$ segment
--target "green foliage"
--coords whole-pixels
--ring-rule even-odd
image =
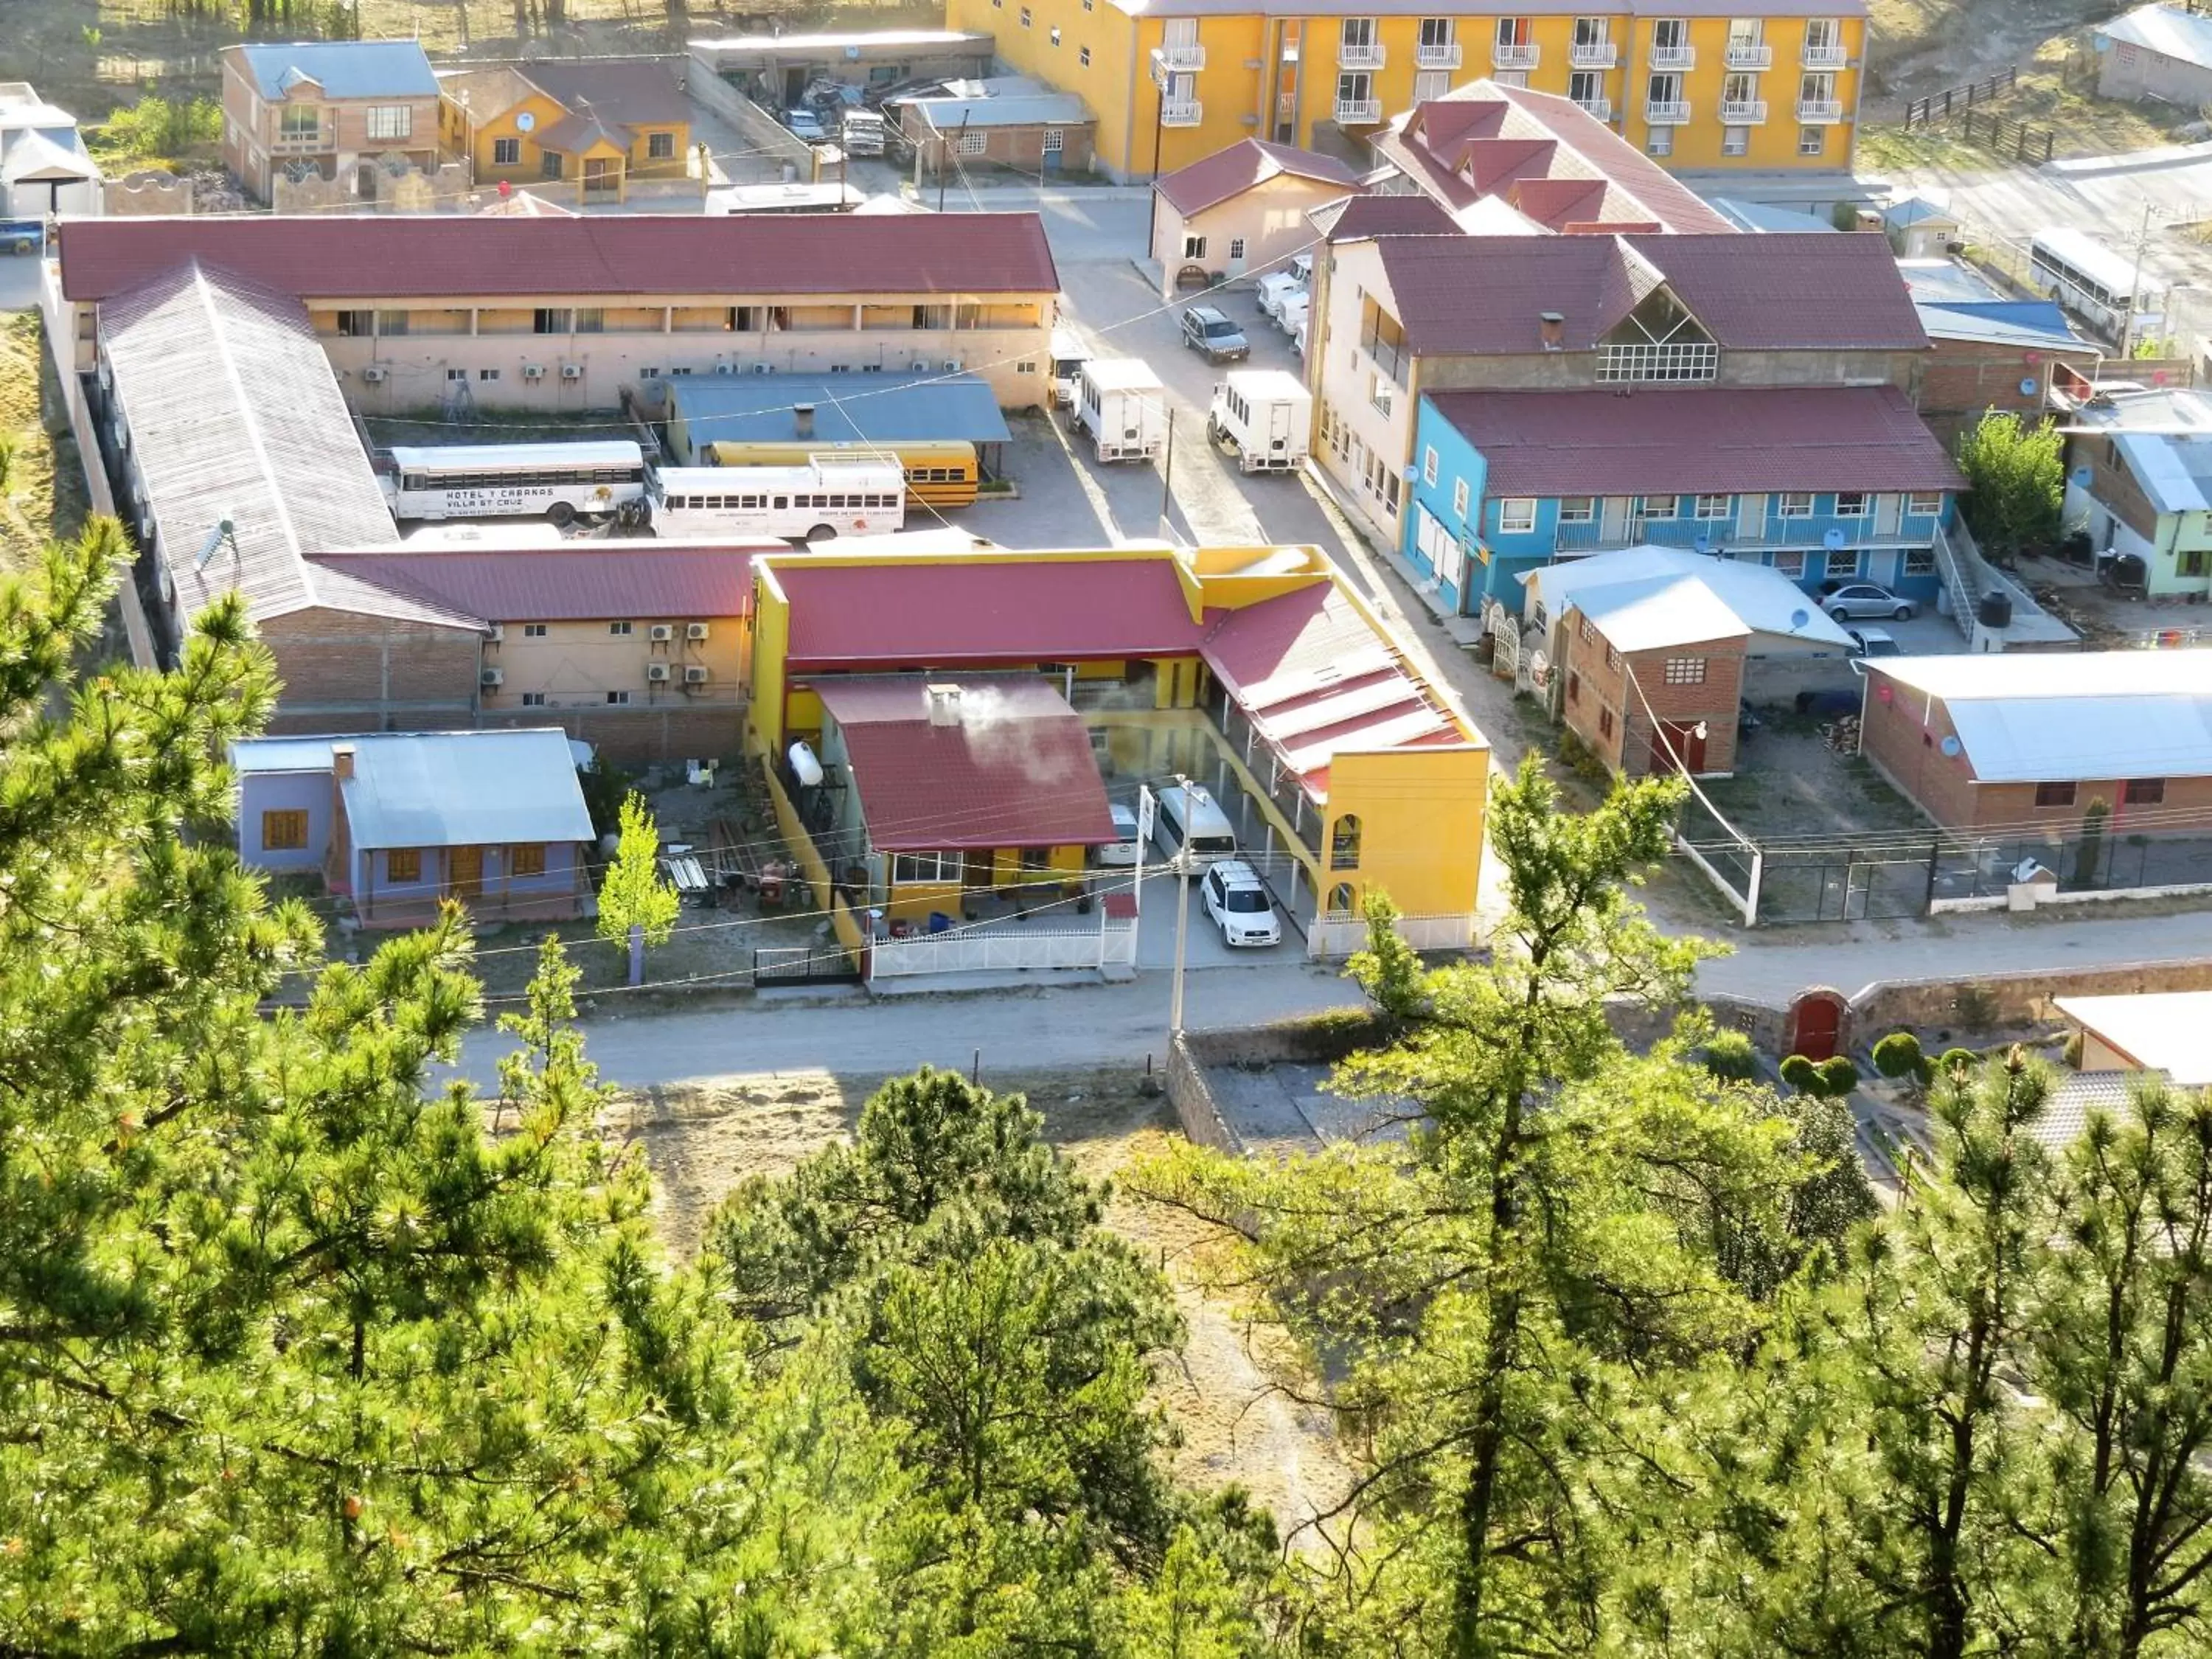
[[[1816,1091],[1828,1098],[1839,1100],[1847,1097],[1857,1088],[1861,1079],[1856,1065],[1847,1055],[1837,1054],[1820,1063],[1817,1070],[1819,1086]]]
[[[1816,1094],[1820,1092],[1820,1079],[1818,1064],[1803,1055],[1794,1054],[1784,1058],[1778,1067],[1782,1080],[1801,1094]]]
[[[2097,884],[2098,865],[2102,855],[2104,838],[2112,808],[2103,797],[2093,797],[2084,809],[2076,854],[2074,885],[2078,888],[2091,888]]]
[[[600,939],[627,945],[630,951],[630,984],[641,981],[642,945],[664,944],[671,936],[681,907],[678,890],[659,873],[659,835],[644,798],[633,790],[624,797],[620,810],[617,851],[604,875],[599,897],[597,931]]]
[[[1956,458],[1970,489],[1961,505],[1969,528],[1987,551],[2003,553],[2047,542],[2057,534],[2063,487],[2063,440],[2050,421],[2025,425],[2016,413],[1991,410],[1957,440]]]
[[[632,776],[597,755],[591,764],[578,768],[578,779],[596,836],[619,832],[622,808],[633,789]]]
[[[1425,1006],[1423,983],[1425,970],[1419,955],[1395,929],[1400,912],[1384,893],[1370,890],[1363,904],[1368,934],[1367,948],[1352,956],[1346,973],[1360,985],[1376,1010],[1388,1021],[1401,1024],[1415,1018]]]
[[[103,126],[88,131],[88,144],[103,161],[126,164],[188,159],[211,154],[220,143],[222,118],[219,103],[207,97],[176,101],[152,94],[112,113]]]
[[[1748,1081],[1758,1076],[1758,1054],[1749,1035],[1741,1030],[1726,1030],[1716,1031],[1704,1041],[1698,1051],[1698,1059],[1714,1076],[1729,1080]]]
[[[0,491],[5,491],[12,483],[15,463],[20,449],[20,439],[12,432],[0,432]]]
[[[1611,789],[1614,780],[1611,769],[1576,732],[1564,727],[1559,734],[1558,757],[1581,780],[1602,793]]]
[[[1936,1067],[1925,1054],[1917,1036],[1908,1031],[1895,1031],[1878,1041],[1872,1050],[1872,1061],[1878,1074],[1893,1079],[1910,1079],[1923,1090],[1934,1082]]]
[[[1955,1077],[1963,1073],[1969,1073],[1980,1066],[1984,1057],[1976,1051],[1960,1047],[1954,1047],[1945,1050],[1936,1061],[1936,1071],[1939,1076]]]

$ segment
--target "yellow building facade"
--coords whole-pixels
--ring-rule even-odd
[[[628,119],[563,89],[567,100],[512,69],[450,72],[441,76],[440,136],[446,150],[467,159],[474,184],[572,187],[583,202],[623,202],[632,179],[684,178],[690,165],[690,124],[679,107],[650,96],[610,103]]]
[[[1603,7],[1587,1],[1553,9],[1476,13],[1313,9],[1308,5],[1195,15],[1203,0],[1127,5],[1111,0],[948,0],[948,27],[991,33],[1009,67],[1082,96],[1097,119],[1095,151],[1099,168],[1126,180],[1170,173],[1248,137],[1364,156],[1364,133],[1417,103],[1485,76],[1571,99],[1673,169],[1848,170],[1852,160],[1868,27],[1863,6],[1804,0]]]

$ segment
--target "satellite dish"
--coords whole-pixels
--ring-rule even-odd
[[[1800,608],[1793,611],[1790,616],[1790,624],[1793,630],[1802,629],[1809,624],[1810,613],[1807,609]]]
[[[1546,685],[1550,665],[1547,654],[1540,648],[1531,653],[1529,659],[1529,671],[1532,683],[1540,689]]]
[[[536,118],[534,113],[526,110],[515,117],[515,125],[518,131],[526,134],[533,131],[536,125]]]
[[[2069,482],[2077,488],[2087,489],[2093,483],[2094,475],[2092,469],[2087,466],[2075,468],[2069,476]]]
[[[1962,746],[1959,738],[1954,735],[1946,735],[1941,741],[1939,747],[1943,754],[1948,757],[1956,757],[1961,751]]]
[[[228,542],[234,558],[240,556],[236,538],[234,520],[232,514],[227,513],[220,518],[194,558],[193,568],[196,572],[204,569],[219,548]]]
[[[1844,546],[1846,538],[1844,532],[1840,528],[1832,527],[1823,533],[1823,546],[1829,550],[1839,550]]]
[[[2026,377],[2020,382],[2019,389],[2022,396],[2033,397],[2039,390],[2039,382],[2034,377]]]
[[[1711,550],[1711,544],[1710,536],[1701,533],[1696,537],[1693,544],[1695,550],[1702,554],[1709,554]]]

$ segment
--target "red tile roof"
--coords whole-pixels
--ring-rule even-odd
[[[778,561],[775,575],[793,605],[788,657],[793,672],[842,666],[995,665],[1194,653],[1201,638],[1173,562],[1167,559],[1070,559],[1046,556],[1007,563],[971,559],[857,565]]]
[[[1887,242],[1881,236],[1815,234],[1729,234],[1584,235],[1559,237],[1389,237],[1377,243],[1399,315],[1415,353],[1494,355],[1541,352],[1540,313],[1552,310],[1564,314],[1565,349],[1590,350],[1653,288],[1663,283],[1725,349],[1925,349],[1929,342]]]
[[[1899,390],[1884,387],[1657,389],[1621,395],[1611,391],[1437,392],[1425,399],[1486,458],[1486,492],[1493,496],[1624,495],[1645,494],[1756,493],[1786,490],[1939,491],[1961,489],[1963,478]]]
[[[870,217],[836,214],[721,216],[616,215],[533,219],[454,216],[289,216],[101,218],[72,221],[63,236],[63,290],[71,301],[110,300],[193,258],[282,293],[307,298],[700,294],[1054,293],[1060,284],[1039,216],[1031,212]]]
[[[312,561],[317,566],[388,592],[496,622],[592,620],[618,618],[695,619],[742,617],[751,610],[750,556],[758,551],[787,550],[789,544],[632,544],[586,541],[571,549],[530,548],[416,551],[387,550],[321,554]]]
[[[1200,212],[1273,178],[1287,175],[1352,191],[1358,188],[1359,174],[1346,163],[1327,155],[1246,137],[1157,180],[1154,188],[1170,207],[1184,216]]]
[[[1426,197],[1416,194],[1368,194],[1351,197],[1314,210],[1307,216],[1331,242],[1347,242],[1384,235],[1423,234],[1457,235],[1460,228],[1443,209]]]
[[[914,675],[816,681],[812,686],[838,729],[872,845],[880,852],[1103,845],[1118,840],[1085,724],[1048,682],[1033,676],[952,679]],[[949,684],[960,686],[960,720],[956,726],[931,723],[927,687]]]

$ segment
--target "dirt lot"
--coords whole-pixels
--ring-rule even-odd
[[[1156,1394],[1183,1435],[1175,1462],[1182,1475],[1203,1485],[1243,1484],[1287,1527],[1335,1498],[1347,1478],[1326,1417],[1279,1394],[1267,1374],[1269,1334],[1195,1288],[1192,1255],[1200,1245],[1200,1230],[1186,1217],[1117,1194],[1109,1210],[1109,1224],[1160,1264],[1170,1279],[1188,1333],[1182,1351],[1157,1369]],[[657,1218],[672,1249],[690,1253],[716,1204],[747,1174],[783,1172],[834,1137],[849,1133],[867,1096],[883,1079],[814,1072],[732,1076],[706,1085],[655,1089],[618,1098],[604,1121],[611,1139],[642,1148],[655,1176]],[[1143,1092],[1140,1070],[1108,1069],[983,1075],[989,1087],[1022,1091],[1045,1115],[1048,1136],[1088,1176],[1111,1179],[1178,1133],[1164,1101]]]
[[[37,315],[21,314],[0,319],[0,434],[15,444],[4,487],[0,487],[0,574],[20,568],[33,558],[48,540],[76,534],[88,509],[74,441],[65,435],[66,422],[57,403],[45,398],[49,372]]]

